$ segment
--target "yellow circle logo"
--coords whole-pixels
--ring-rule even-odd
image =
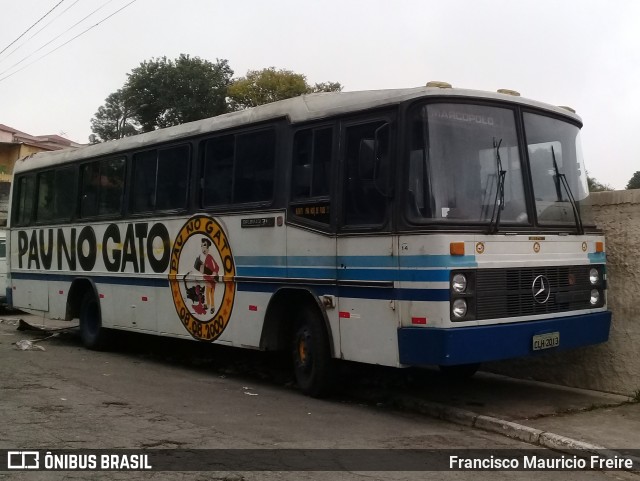
[[[214,219],[206,216],[194,216],[187,221],[176,236],[171,254],[169,280],[174,304],[181,322],[194,338],[206,341],[214,341],[221,335],[229,322],[234,302],[236,288],[235,283],[236,268],[230,245],[223,229]]]
[[[535,253],[539,253],[541,249],[541,247],[540,243],[536,242],[534,242],[533,246],[533,250]]]
[[[582,242],[582,251],[585,252],[586,252],[588,247],[587,242]]]
[[[483,242],[478,242],[476,245],[476,251],[478,254],[482,254],[484,252],[485,248],[485,246]]]

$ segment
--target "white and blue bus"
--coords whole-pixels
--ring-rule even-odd
[[[525,99],[512,91],[485,92],[451,88],[448,84],[432,83],[420,88],[307,95],[217,117],[74,150],[39,153],[16,162],[9,225],[9,297],[14,307],[60,319],[79,319],[82,342],[89,348],[101,348],[116,329],[257,349],[291,351],[296,379],[303,393],[320,396],[331,383],[334,363],[339,359],[397,367],[434,365],[456,374],[472,374],[481,362],[528,356],[605,342],[612,317],[606,306],[605,240],[592,221],[580,139],[581,120],[572,110]]]

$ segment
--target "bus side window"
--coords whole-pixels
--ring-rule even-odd
[[[305,199],[311,197],[312,162],[313,162],[312,152],[313,140],[313,132],[310,130],[296,132],[294,140],[293,164],[292,179],[292,199]]]
[[[233,135],[228,135],[207,140],[205,144],[204,149],[202,188],[202,207],[210,207],[231,204],[232,198],[232,180],[234,156],[235,147]]]
[[[36,221],[41,222],[45,222],[53,219],[55,211],[55,170],[51,170],[38,174],[37,179],[37,187],[38,197],[36,207]]]
[[[186,207],[188,181],[190,169],[190,148],[187,144],[159,150],[151,150],[134,154],[133,161],[133,186],[132,209],[134,213],[147,212],[161,210],[173,210]]]
[[[379,166],[381,168],[389,163],[388,140],[379,145],[383,150],[375,151],[376,131],[387,123],[382,121],[352,126],[347,128],[345,141],[346,147],[346,180],[344,201],[345,205],[345,225],[373,225],[380,224],[384,221],[386,214],[386,198],[379,184],[379,180],[390,174],[389,171],[376,173],[375,155],[384,160]]]
[[[33,214],[33,197],[35,193],[34,189],[35,184],[33,175],[19,177],[16,181],[16,187],[14,195],[14,199],[15,205],[13,213],[13,221],[15,225],[27,225],[31,223],[31,217]]]
[[[168,210],[184,208],[186,206],[190,159],[190,149],[188,145],[182,145],[177,147],[161,150],[158,155],[158,164],[157,183],[156,190],[157,194],[155,210]]]
[[[125,161],[124,157],[116,159],[111,159],[100,162],[100,187],[98,201],[98,211],[99,215],[117,214],[121,213],[122,209],[123,193],[124,189]]]
[[[77,176],[75,167],[65,167],[43,172],[37,175],[38,193],[38,201],[36,205],[36,221],[41,222],[45,222],[55,220],[70,220],[74,213],[75,207],[76,182]]]
[[[133,180],[131,205],[133,213],[148,212],[153,211],[155,207],[156,197],[157,154],[157,149],[144,152],[136,153],[133,157]]]
[[[325,196],[329,195],[331,172],[332,138],[332,128],[310,129],[296,132],[294,143],[292,185],[292,196],[294,200]]]
[[[70,220],[76,213],[76,199],[77,177],[77,171],[75,167],[57,168],[55,174],[55,219],[62,220]]]
[[[27,225],[31,223],[33,211],[35,188],[35,180],[33,175],[19,177],[17,181],[17,187],[15,197],[17,199],[14,214],[14,221],[16,225]]]
[[[86,218],[101,215],[112,215],[121,213],[124,185],[124,174],[125,158],[118,158],[92,162],[81,166],[80,171],[81,178],[80,205],[80,218]]]
[[[275,133],[272,129],[263,131],[253,132],[236,136],[236,144],[234,178],[233,185],[233,203],[260,202],[272,200],[275,175]]]
[[[81,184],[80,207],[80,217],[83,218],[89,217],[97,215],[98,211],[99,178],[100,176],[98,162],[93,162],[81,166]]]

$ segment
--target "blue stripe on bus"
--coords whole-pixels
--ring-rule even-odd
[[[449,289],[404,289],[389,287],[367,287],[305,284],[303,280],[297,280],[296,285],[307,286],[319,295],[332,295],[349,298],[399,300],[424,301],[449,301]],[[79,277],[91,278],[97,284],[107,284],[152,287],[169,287],[169,281],[165,278],[154,278],[103,276],[82,276],[63,274],[48,274],[19,272],[15,271],[11,273],[13,279],[20,280],[41,280],[53,282],[70,282]],[[238,291],[251,292],[260,292],[273,293],[283,287],[291,287],[291,283],[276,283],[238,282],[237,287]]]
[[[236,266],[294,267],[322,267],[345,266],[349,268],[368,268],[372,267],[387,268],[410,267],[477,267],[476,257],[472,255],[462,256],[440,255],[420,255],[390,256],[299,256],[235,256]]]
[[[449,282],[449,270],[408,270],[386,269],[354,269],[310,268],[260,267],[237,266],[237,274],[241,276],[270,278],[279,277],[318,279],[361,280],[424,282]]]
[[[590,253],[589,252],[588,257],[591,263],[605,263],[606,261],[606,255],[603,251],[599,253]]]
[[[347,298],[390,300],[433,301],[449,301],[449,289],[411,289],[389,288],[346,286],[325,286],[311,285],[309,289],[319,296],[324,295],[333,295],[338,297]],[[238,291],[249,292],[273,293],[284,287],[290,287],[289,284],[244,282],[237,285]]]
[[[241,276],[271,278],[275,277],[280,278],[284,278],[288,277],[295,278],[324,279],[335,279],[336,275],[336,268],[298,268],[276,267],[267,266],[263,267],[253,267],[237,266],[237,274]]]
[[[70,282],[80,277],[85,277],[90,279],[97,283],[140,286],[157,287],[169,287],[169,282],[167,278],[108,276],[96,276],[88,275],[88,273],[72,275],[68,274],[47,274],[23,272],[12,271],[11,274],[12,279],[29,280],[37,280],[53,282]]]

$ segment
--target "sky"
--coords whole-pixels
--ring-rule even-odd
[[[416,87],[432,80],[447,81],[455,87],[491,91],[503,88],[517,90],[524,97],[556,105],[572,106],[583,119],[582,141],[587,169],[593,178],[616,189],[624,189],[634,172],[640,170],[640,153],[635,150],[637,139],[636,123],[640,99],[640,5],[637,0],[594,1],[590,0],[355,0],[235,0],[63,0],[55,10],[13,44],[8,46],[61,0],[19,0],[0,4],[0,55],[0,122],[33,135],[57,134],[84,144],[91,133],[90,120],[109,94],[124,86],[128,73],[141,62],[156,57],[176,58],[183,53],[209,60],[227,59],[237,78],[249,71],[269,67],[303,73],[309,82],[339,81],[346,91]]]

